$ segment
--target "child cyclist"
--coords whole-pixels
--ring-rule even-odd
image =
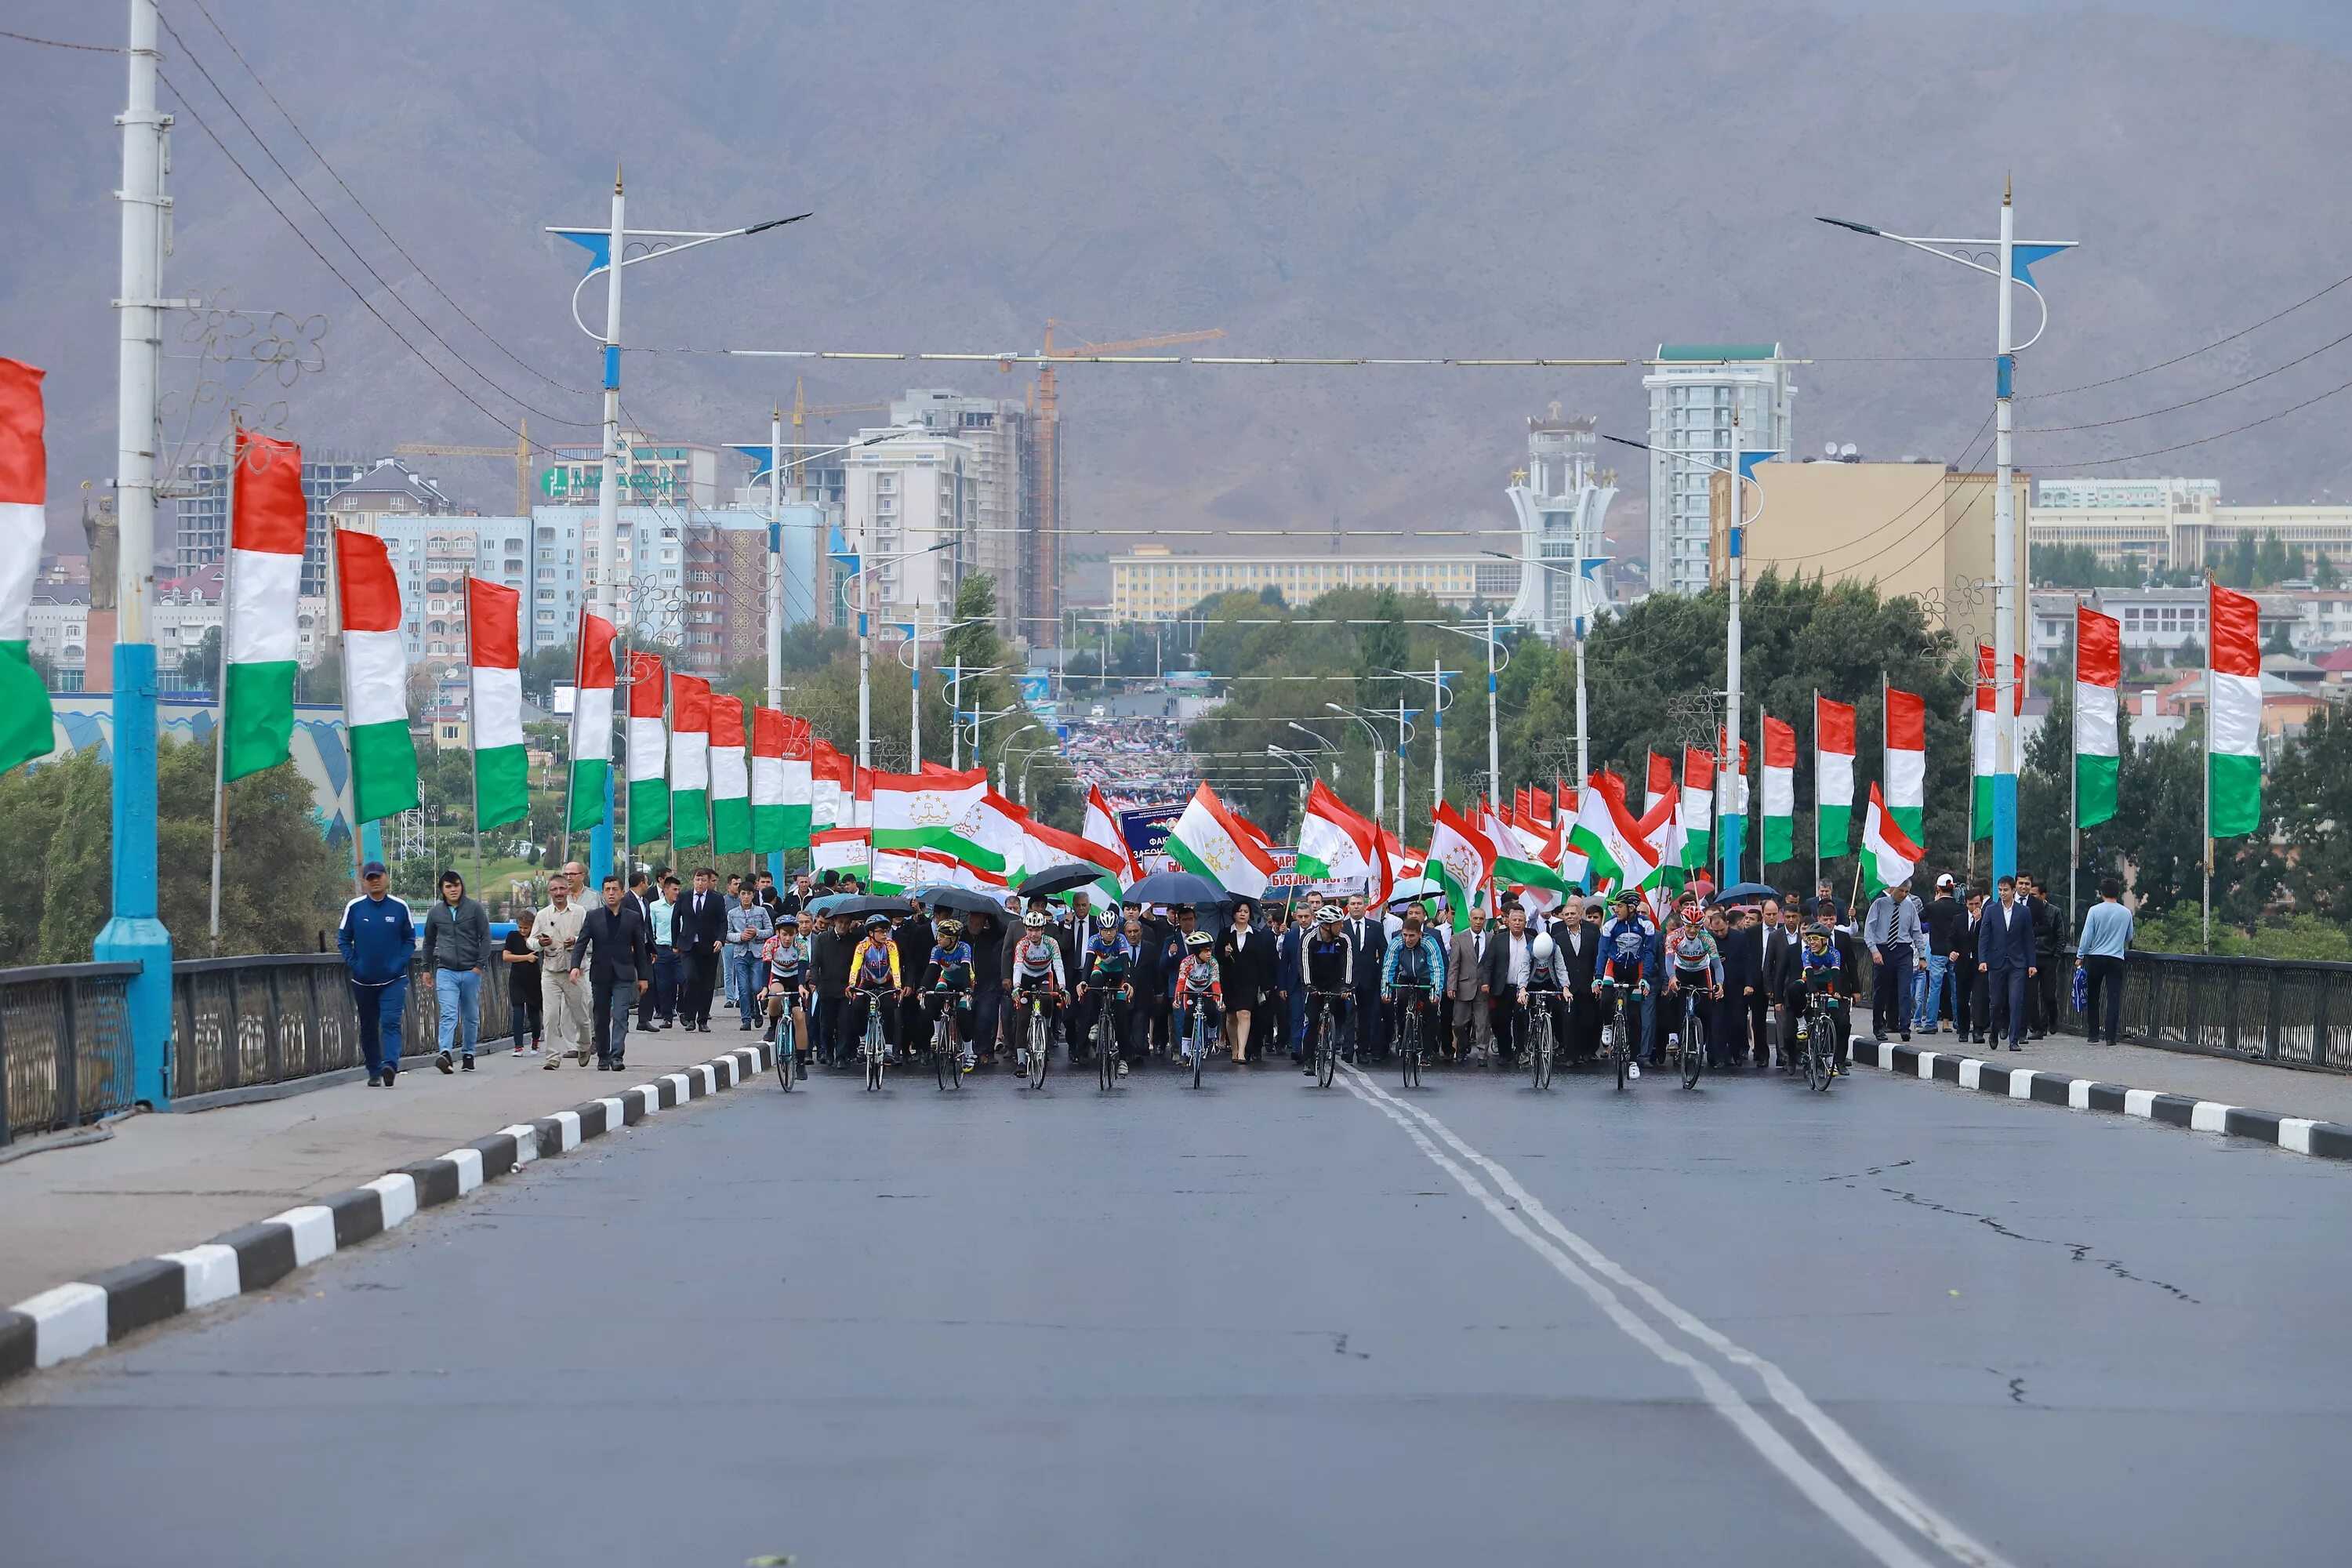
[[[921,978],[920,1004],[929,1036],[935,1037],[942,1011],[952,1009],[952,1032],[961,1047],[961,1068],[965,1074],[972,1071],[975,1061],[972,1041],[971,995],[975,964],[971,946],[963,937],[961,922],[945,916],[934,922],[935,941]]]
[[[764,1037],[777,1044],[780,1021],[790,1016],[790,1040],[794,1051],[796,1078],[806,1079],[805,1064],[810,1054],[805,1002],[809,955],[807,944],[799,935],[797,915],[788,911],[777,917],[775,932],[761,948],[761,957],[766,968],[767,980],[762,992],[768,1021]]]
[[[861,1052],[870,1009],[880,1008],[886,1060],[897,1061],[897,1042],[890,1037],[897,1008],[886,1004],[902,989],[898,959],[888,917],[876,913],[866,921],[866,934],[852,956],[846,1037]]]
[[[1194,931],[1185,938],[1188,952],[1177,973],[1173,995],[1176,1016],[1176,1037],[1181,1063],[1188,1068],[1192,1064],[1194,1021],[1197,1015],[1202,1026],[1202,1039],[1214,1043],[1223,1021],[1223,1001],[1220,972],[1213,952],[1213,938],[1207,931]]]
[[[1817,922],[1805,929],[1801,947],[1799,980],[1783,1000],[1798,1020],[1797,1029],[1801,1038],[1808,1029],[1811,998],[1820,995],[1834,1018],[1854,989],[1847,974],[1846,956],[1834,940],[1834,930],[1825,922]],[[1830,1057],[1832,1076],[1840,1076],[1842,1049],[1833,1040]]]
[[[1045,1038],[1034,1047],[1040,1052],[1048,1051],[1067,982],[1060,944],[1048,929],[1048,918],[1041,909],[1031,909],[1024,917],[1024,932],[1016,941],[1011,969],[1016,1006],[1010,1023],[1016,1043],[1016,1077],[1026,1078],[1031,1070],[1029,1034],[1023,1019],[1032,999],[1041,1000],[1046,1026]]]

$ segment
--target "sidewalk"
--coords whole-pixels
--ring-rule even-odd
[[[1964,1045],[1950,1034],[1930,1036],[1915,1032],[1909,1045],[1916,1049],[2087,1079],[2291,1116],[2352,1124],[2352,1075],[2307,1070],[2128,1044],[2092,1046],[2074,1035],[2026,1041],[2022,1052],[1995,1051],[1992,1044]]]
[[[414,1058],[393,1090],[352,1082],[275,1100],[192,1113],[142,1115],[118,1121],[110,1141],[41,1152],[0,1165],[0,1306],[135,1258],[178,1249],[447,1152],[512,1123],[530,1121],[754,1041],[730,1018],[714,1018],[709,1036],[676,1029],[629,1036],[625,1073],[601,1073],[568,1061],[556,1071],[544,1070],[542,1058],[513,1058],[504,1048],[479,1057],[476,1072],[442,1076],[426,1058]]]

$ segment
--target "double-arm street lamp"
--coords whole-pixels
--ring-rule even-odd
[[[2013,479],[2013,390],[2015,356],[2039,340],[2048,325],[2047,301],[2030,276],[2033,265],[2076,245],[2075,241],[2021,241],[2015,238],[2012,191],[2006,180],[1995,240],[1903,236],[1853,221],[1825,217],[1819,220],[1867,237],[1885,238],[1993,278],[1997,283],[1994,539],[1995,653],[1992,859],[1994,876],[2013,875],[2016,866],[2018,743],[2014,667],[2019,623],[2018,571]],[[2035,300],[2041,318],[2032,337],[2012,344],[2013,286],[2022,286]]]

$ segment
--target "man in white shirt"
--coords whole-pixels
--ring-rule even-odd
[[[575,949],[585,916],[584,909],[573,901],[568,876],[560,871],[550,877],[548,904],[535,912],[530,942],[541,957],[541,987],[548,1068],[556,1068],[568,1049],[581,1063],[587,1061],[593,1049],[589,1038],[589,1013],[585,984],[572,977]],[[572,1045],[567,1047],[562,1043],[568,1034]]]

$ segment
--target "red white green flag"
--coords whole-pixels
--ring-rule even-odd
[[[1906,834],[1894,817],[1892,809],[1884,805],[1879,785],[1872,784],[1863,833],[1863,869],[1864,889],[1874,895],[1877,890],[1910,880],[1918,864],[1924,859],[1924,850]]]
[[[1102,863],[1113,866],[1122,888],[1139,879],[1139,873],[1133,856],[1098,785],[1090,785],[1088,800],[1081,836],[1103,856]]]
[[[787,714],[784,719],[783,851],[791,853],[808,849],[814,827],[814,739],[809,720]]]
[[[1436,882],[1445,900],[1450,922],[1454,931],[1468,930],[1470,910],[1492,877],[1497,857],[1488,837],[1442,801],[1433,812],[1431,837],[1423,869],[1427,878]]]
[[[1991,647],[1979,643],[1977,677],[1971,739],[1972,807],[1973,838],[1988,839],[1993,833],[1993,777],[1996,770],[1997,710],[1996,652]],[[2022,654],[2013,655],[2012,713],[2021,712],[2025,683],[2025,660]]]
[[[672,847],[678,851],[710,843],[709,796],[710,689],[707,680],[676,672],[669,679],[671,716],[669,771]]]
[[[528,816],[528,762],[522,724],[520,675],[520,589],[468,577],[467,619],[470,689],[469,730],[473,753],[475,802],[478,826],[487,828],[526,819]]]
[[[2120,624],[2117,618],[2078,605],[2074,718],[2076,827],[2088,827],[2107,822],[2115,816],[2118,802],[2120,645]]]
[[[670,795],[666,766],[667,738],[664,730],[666,683],[663,661],[651,653],[634,649],[630,651],[625,752],[627,788],[628,836],[632,842],[642,843],[667,837],[670,830]]]
[[[222,776],[226,783],[265,770],[289,759],[293,720],[293,689],[298,668],[298,598],[307,526],[307,503],[301,487],[299,449],[296,445],[239,428],[235,432],[230,542],[224,592],[226,615],[221,685]]]
[[[780,710],[754,705],[751,710],[752,722],[750,772],[751,849],[758,854],[770,854],[785,848],[785,763],[787,717]]]
[[[342,623],[347,742],[350,751],[355,825],[379,819],[415,807],[419,801],[418,765],[406,708],[406,654],[398,581],[382,538],[349,530],[337,530],[335,538],[339,595]]]
[[[740,700],[714,693],[709,700],[709,763],[713,852],[716,857],[750,852],[752,843],[745,706]]]
[[[568,826],[571,832],[594,828],[605,823],[605,792],[612,746],[612,731],[617,674],[612,650],[616,630],[611,622],[583,609],[579,627],[575,668],[574,707],[571,727]]]
[[[2261,813],[2261,737],[2262,710],[2259,605],[2252,597],[2215,585],[2210,587],[2207,750],[2209,798],[2208,835],[2216,837],[2251,834],[2259,826]]]
[[[1278,869],[1262,831],[1225,805],[1205,782],[1200,784],[1165,841],[1165,850],[1181,868],[1212,879],[1231,895],[1260,900]]]
[[[1761,722],[1763,748],[1760,790],[1761,803],[1761,862],[1767,866],[1793,859],[1794,782],[1793,777],[1797,749],[1793,726],[1765,714]]]
[[[31,664],[27,625],[30,603],[45,538],[47,475],[42,370],[0,356],[0,773],[55,750],[55,725],[45,681]]]
[[[1885,715],[1883,764],[1884,788],[1882,803],[1887,815],[1906,837],[1916,842],[1923,835],[1925,775],[1925,699],[1918,694],[1888,689],[1884,697]]]
[[[1681,864],[1685,869],[1703,869],[1712,863],[1714,795],[1716,784],[1716,760],[1712,753],[1697,748],[1685,748],[1679,812],[1684,847]]]
[[[1817,854],[1825,859],[1843,857],[1850,851],[1854,783],[1855,713],[1853,707],[1816,696],[1816,739]]]

